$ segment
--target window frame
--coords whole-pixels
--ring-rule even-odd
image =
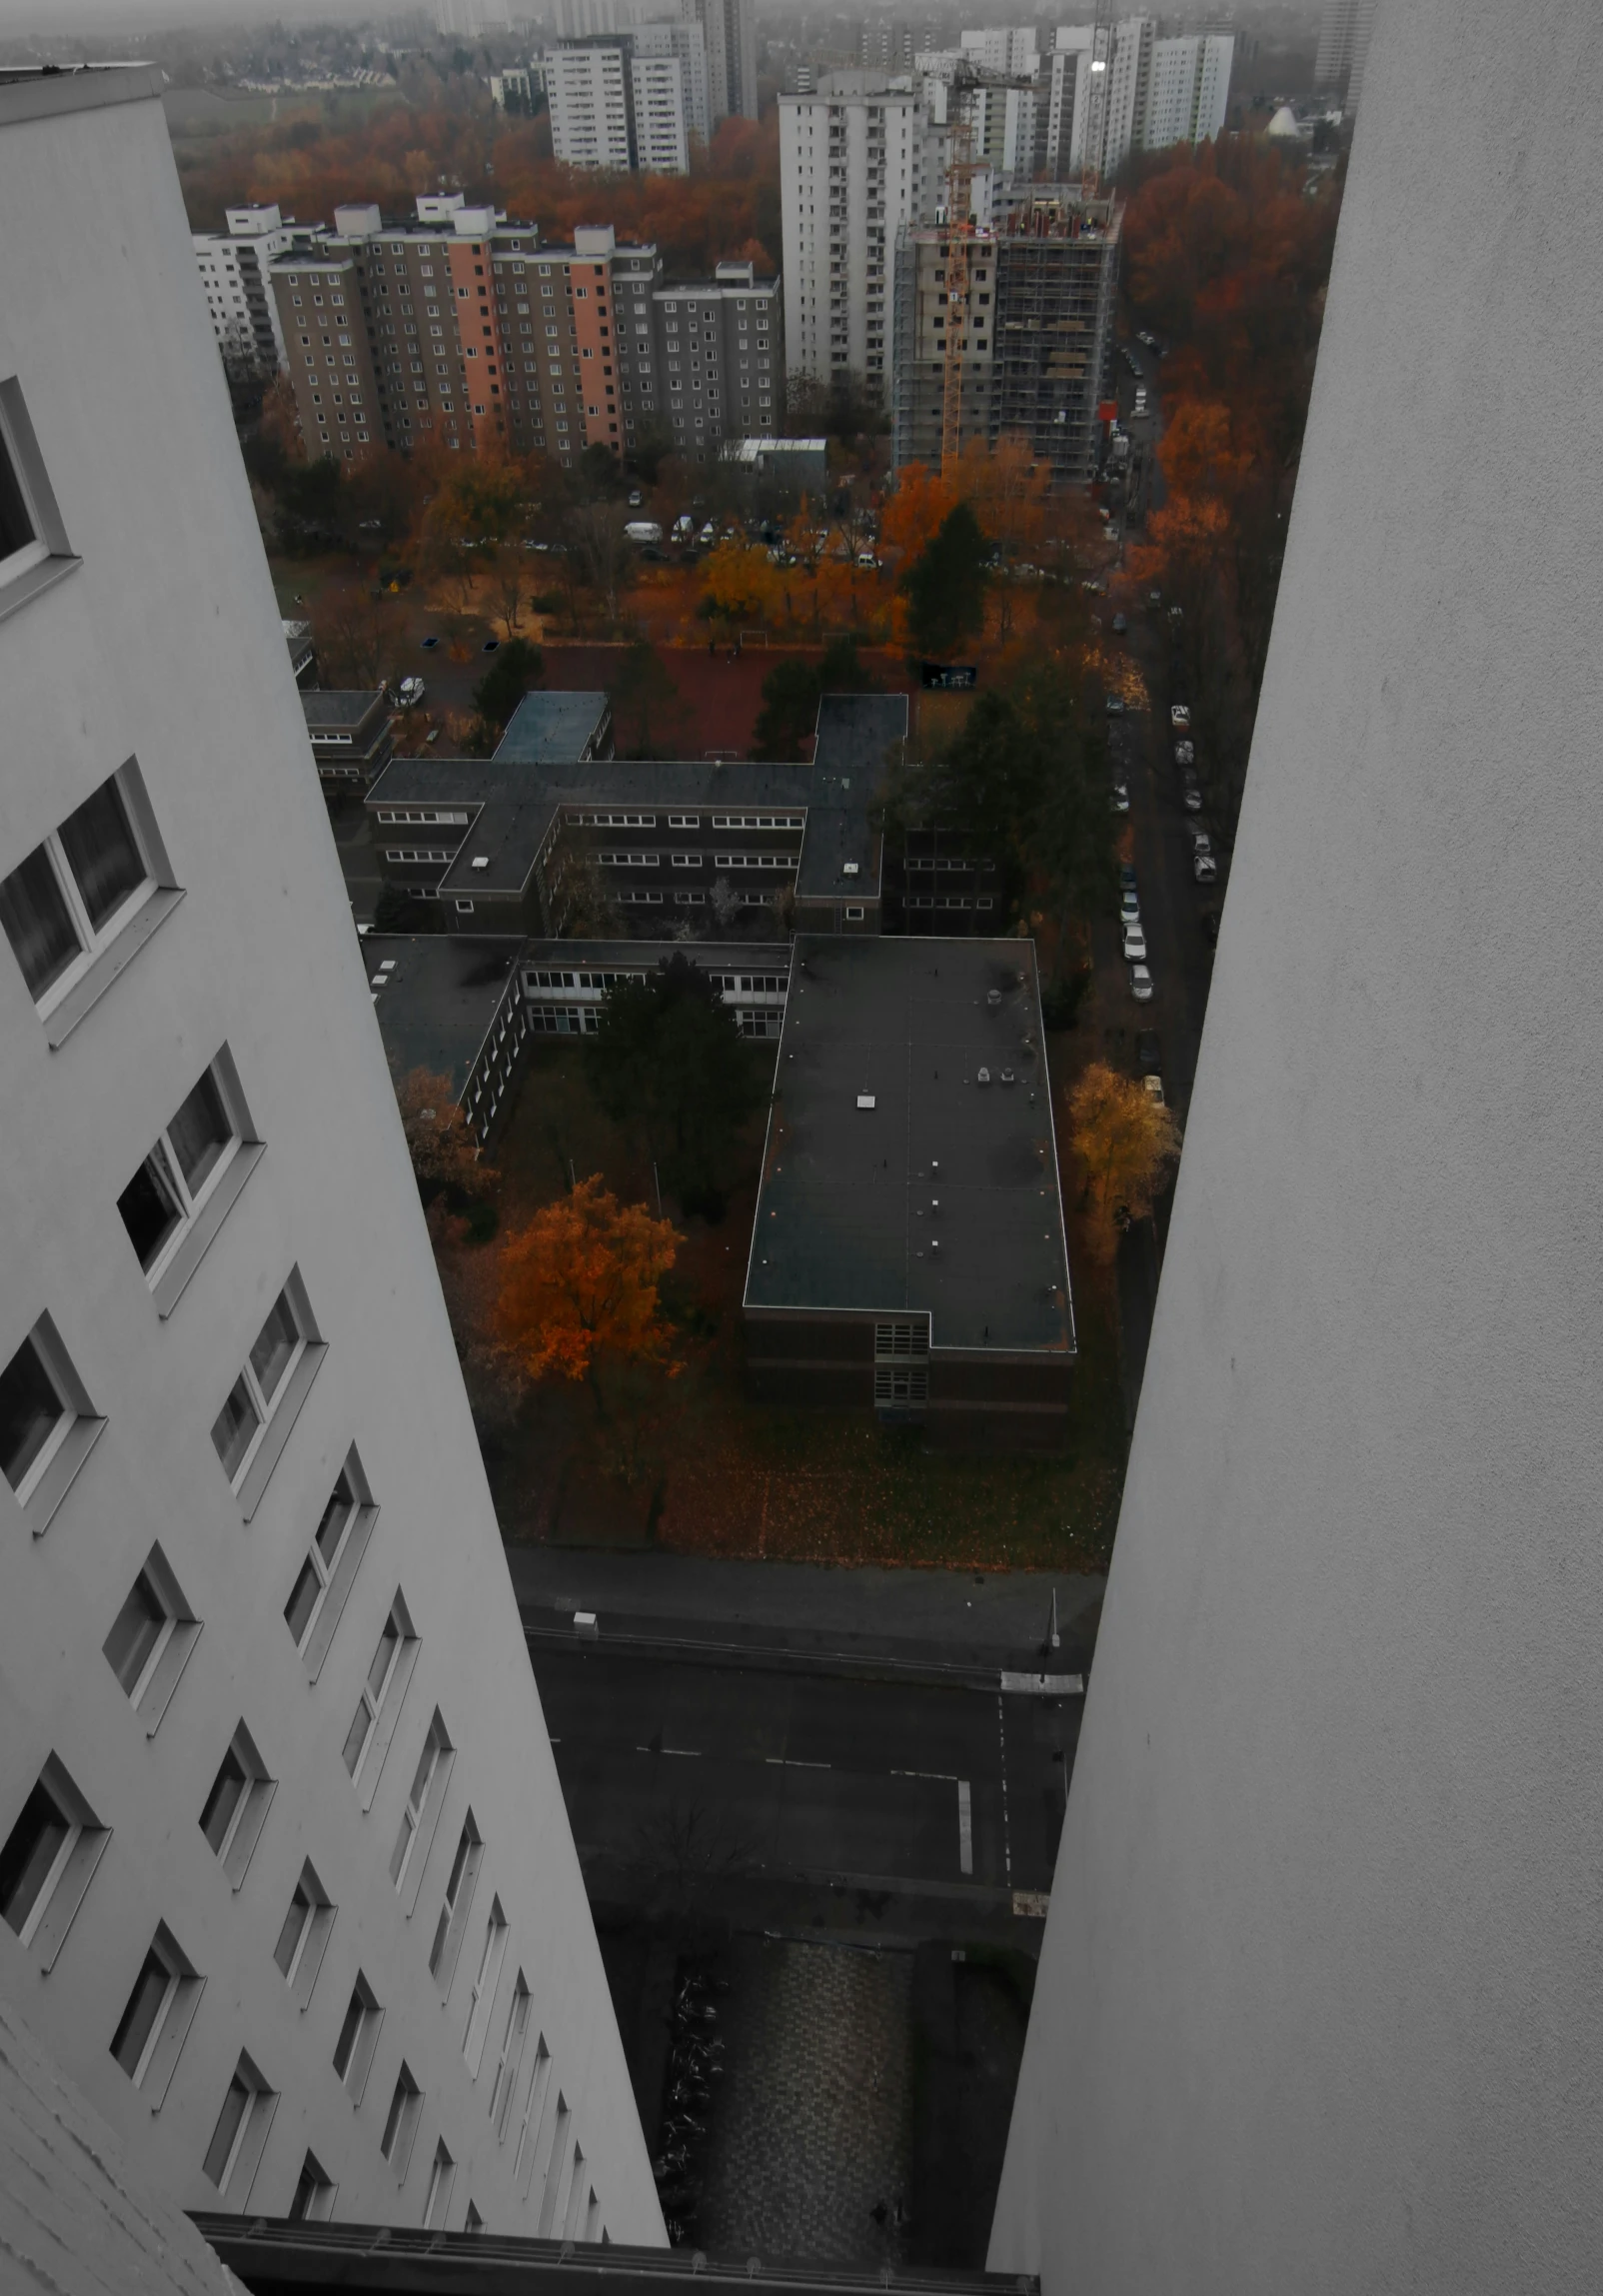
[[[495,2003],[510,1941],[510,1926],[498,1895],[494,1895],[487,1921],[486,1937],[479,1968],[471,1989],[468,2020],[463,2043],[463,2054],[472,2078],[478,2080]]]
[[[428,1962],[430,1973],[439,1984],[442,2002],[449,1998],[465,1935],[484,1854],[484,1841],[471,1806],[466,1814],[443,1895]]]
[[[78,953],[42,993],[35,997],[24,976],[24,986],[46,1031],[49,1050],[57,1052],[182,899],[146,790],[137,757],[131,756],[94,788],[0,879],[4,883],[36,855],[41,854],[80,947]],[[109,787],[114,789],[146,875],[99,927],[95,928],[63,842],[63,831],[80,807]],[[20,973],[22,960],[11,946]]]
[[[0,380],[0,446],[33,531],[33,542],[0,561],[0,621],[6,618],[77,568],[82,562],[71,549],[18,377],[14,374]]]
[[[381,2156],[395,2175],[398,2186],[405,2184],[421,2118],[423,2092],[407,2061],[402,2059],[380,2141]]]
[[[456,1751],[437,1705],[429,1722],[417,1767],[403,1809],[390,1867],[392,1881],[409,1920],[416,1907],[427,1863],[448,1789]]]
[[[273,1953],[274,1962],[302,2013],[308,2009],[338,1910],[331,1900],[309,1858],[297,1878]],[[301,1924],[287,1964],[278,1957],[298,1897],[305,1895],[307,1916]]]
[[[369,1722],[354,1764],[341,1754],[353,1783],[361,1795],[364,1811],[371,1809],[415,1665],[420,1643],[402,1592],[398,1587],[381,1625],[378,1644],[382,1648],[386,1629],[394,1624],[398,1637],[377,1694],[371,1689],[372,1660],[363,1673],[357,1709],[366,1708]]]
[[[212,1422],[212,1442],[247,1522],[253,1518],[327,1350],[312,1313],[298,1266],[292,1268],[255,1337]],[[275,1312],[287,1302],[296,1342],[269,1397],[251,1358],[260,1346]],[[217,1432],[220,1421],[241,1386],[258,1422],[231,1474]]]
[[[444,2229],[449,2210],[457,2163],[442,2137],[437,2140],[431,2167],[422,2220],[424,2231]],[[435,2211],[438,2199],[438,2217]]]
[[[342,2020],[332,2061],[338,2079],[357,2106],[361,2105],[376,2052],[384,2012],[364,1971],[359,1968],[351,1996]],[[349,2031],[352,2038],[343,2068],[339,2059]]]
[[[24,1348],[31,1347],[61,1405],[58,1418],[16,1485],[1,1471],[0,1481],[16,1501],[35,1538],[43,1535],[105,1426],[105,1417],[96,1413],[48,1311],[40,1314],[5,1358],[4,1367],[8,1371]]]
[[[35,1791],[43,1791],[66,1823],[66,1834],[38,1886],[19,1927],[4,1916],[23,1950],[38,1953],[40,1970],[48,1974],[54,1965],[110,1837],[110,1828],[102,1825],[54,1751],[43,1764],[11,1826],[3,1846],[8,1850]]]
[[[205,1985],[165,1922],[160,1922],[142,1959],[136,1981],[108,2047],[137,2090],[149,2097],[151,2112],[160,2111]],[[132,2069],[126,2064],[116,2045],[128,2025],[148,1961],[154,1958],[166,1970],[167,1982],[155,2016]]]
[[[199,1076],[126,1185],[130,1188],[153,1158],[161,1159],[168,1189],[179,1210],[178,1219],[143,1272],[163,1320],[170,1316],[265,1149],[253,1125],[230,1050],[225,1043]],[[232,1133],[197,1190],[191,1190],[171,1139],[171,1126],[191,1098],[208,1079],[213,1085]]]
[[[242,1886],[277,1786],[242,1719],[232,1736],[200,1814],[201,1828],[236,1893]],[[241,1789],[219,1840],[214,1842],[206,1824],[206,1811],[223,1778],[224,1770],[231,1759],[240,1766]]]
[[[251,2190],[266,2147],[279,2098],[246,2051],[240,2052],[201,2171],[215,2185],[220,2198],[228,2199],[233,2188],[232,2205],[243,2211],[249,2204]],[[215,2172],[212,2165],[230,2100],[237,2083],[246,2091],[246,2106],[222,2161]],[[243,2171],[243,2181],[236,2186],[235,2179]]]
[[[136,1715],[144,1723],[147,1737],[155,1736],[202,1628],[195,1618],[159,1543],[154,1544],[138,1567],[101,1647]],[[163,1607],[163,1621],[131,1684],[108,1648],[143,1578]]]
[[[311,1681],[317,1681],[341,1619],[379,1513],[355,1443],[346,1455],[283,1606],[286,1624],[296,1640],[290,1611],[309,1568],[318,1588],[302,1634],[296,1645]],[[343,1480],[353,1497],[331,1561],[324,1555],[318,1536]]]
[[[532,1996],[524,1970],[520,1965],[515,1978],[506,2027],[498,2057],[490,2099],[489,2116],[495,2128],[498,2145],[504,2145],[528,2036],[532,2023]]]

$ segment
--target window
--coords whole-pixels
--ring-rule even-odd
[[[449,2205],[456,2164],[443,2139],[437,2141],[423,2215],[424,2229],[437,2229],[444,2226]]]
[[[229,2084],[213,2137],[203,2164],[204,2174],[235,2207],[244,2209],[263,2152],[278,2099],[249,2056],[242,2051]]]
[[[274,1950],[274,1959],[301,2010],[308,2006],[335,1917],[335,1910],[310,1860],[305,1863],[297,1882]]]
[[[44,1532],[105,1423],[96,1416],[48,1315],[41,1315],[0,1373],[0,1470],[23,1508],[36,1537]]]
[[[543,2035],[539,2040],[521,2117],[518,2144],[514,2165],[514,2176],[526,2198],[531,2184],[552,2076],[552,2059]]]
[[[135,1710],[153,1736],[201,1631],[158,1544],[153,1546],[122,1605],[103,1644],[103,1652]]]
[[[170,1311],[260,1154],[226,1047],[194,1086],[117,1200],[124,1225],[164,1315]]]
[[[360,1971],[340,2030],[333,2058],[335,2073],[357,2103],[361,2102],[382,2022],[383,2013],[365,1976]]]
[[[16,609],[79,563],[71,553],[18,380],[14,377],[0,381],[0,617]]]
[[[417,1652],[417,1642],[402,1595],[398,1592],[385,1619],[371,1663],[361,1687],[342,1753],[349,1774],[363,1791],[365,1808],[370,1807]]]
[[[462,1828],[432,1942],[429,1960],[430,1973],[439,1980],[443,1997],[449,1993],[483,1852],[483,1843],[471,1810]]]
[[[490,2098],[489,2115],[495,2126],[498,2143],[504,2143],[531,2015],[532,2001],[524,1973],[520,1968],[516,1980]]]
[[[415,1903],[451,1765],[453,1750],[438,1708],[431,1721],[400,1823],[390,1865],[391,1878],[399,1893],[408,1896],[407,1883],[411,1880],[409,1915]]]
[[[469,2017],[464,2043],[464,2055],[475,2078],[480,2069],[501,1969],[507,1948],[508,1925],[498,1896],[493,1899],[480,1963],[472,1991]]]
[[[403,2061],[390,2104],[381,2141],[381,2154],[395,2172],[399,2184],[405,2181],[421,2110],[421,2091],[407,2064]]]
[[[109,1837],[56,1756],[51,1754],[0,1850],[0,1914],[24,1946],[35,1950],[45,1971],[51,1969]]]
[[[312,2152],[307,2151],[288,2210],[288,2217],[290,2222],[309,2222],[326,2221],[331,2217],[337,2189]]]
[[[319,1339],[299,1273],[295,1269],[261,1327],[247,1359],[214,1422],[212,1436],[217,1453],[248,1519],[253,1515],[326,1350]]]
[[[0,882],[0,920],[41,1017],[59,1016],[49,1040],[56,1048],[170,910],[178,896],[145,799],[137,766],[132,761],[110,778]]]
[[[316,1680],[338,1624],[377,1513],[354,1445],[330,1494],[285,1607],[285,1620],[312,1679]]]
[[[164,1922],[157,1928],[111,2042],[111,2052],[135,2086],[148,2094],[153,2111],[160,2108],[195,2010],[203,1984]]]
[[[200,1815],[200,1826],[235,1890],[241,1886],[276,1787],[243,1721],[232,1737]]]

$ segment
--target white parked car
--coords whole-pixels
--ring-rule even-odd
[[[426,692],[425,682],[415,675],[403,678],[398,689],[398,700],[402,708],[412,708],[423,700]]]
[[[710,547],[714,545],[717,539],[717,532],[712,522],[706,522],[697,538],[700,545],[704,547]]]
[[[1170,711],[1171,725],[1175,730],[1189,730],[1190,718],[1188,706],[1183,704],[1173,704]]]
[[[1158,1076],[1148,1074],[1141,1080],[1148,1097],[1159,1107],[1165,1106],[1165,1097],[1161,1080]]]
[[[1152,1000],[1154,991],[1151,973],[1145,963],[1132,963],[1130,967],[1130,987],[1132,996],[1136,1002],[1148,1002]]]
[[[1125,888],[1121,895],[1120,914],[1122,926],[1139,922],[1139,905],[1138,896],[1134,888]]]
[[[1124,924],[1122,940],[1122,953],[1126,962],[1144,964],[1148,954],[1143,928],[1138,919]]]
[[[1175,743],[1173,752],[1175,765],[1183,768],[1194,766],[1195,760],[1194,744],[1188,739],[1183,739]]]
[[[1111,812],[1120,816],[1130,813],[1130,800],[1127,785],[1122,782],[1115,782],[1112,786],[1109,803]]]

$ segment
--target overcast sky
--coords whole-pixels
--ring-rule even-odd
[[[371,19],[378,13],[372,0],[0,0],[0,36],[105,36],[114,39],[118,32],[144,34],[165,29],[225,27],[250,22]]]

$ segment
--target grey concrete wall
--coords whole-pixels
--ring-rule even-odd
[[[614,2239],[662,2241],[661,2213],[325,808],[315,778],[157,94],[85,111],[99,81],[0,88],[0,378],[18,378],[79,567],[0,621],[0,877],[7,874],[134,753],[185,898],[64,1044],[53,1051],[7,939],[0,941],[0,1367],[48,1311],[106,1429],[42,1537],[0,1480],[0,1842],[53,1751],[111,1836],[54,1968],[0,1922],[0,1996],[114,2131],[137,2176],[189,2208],[220,2205],[202,2167],[238,2055],[245,2048],[281,2098],[254,2185],[226,2205],[284,2214],[309,2146],[337,2185],[340,2217],[419,2224],[437,2138],[457,2157],[450,2230],[473,2199],[491,2230],[530,2231],[540,2216],[546,2165],[518,2174],[518,2127],[541,2034],[570,2111],[564,2184],[579,2142]],[[119,1194],[207,1063],[227,1043],[265,1152],[170,1315],[161,1317],[117,1210]],[[211,1424],[290,1268],[298,1264],[328,1353],[248,1523],[212,1447]],[[310,1682],[282,1614],[338,1470],[355,1442],[380,1512],[321,1672]],[[203,1628],[155,1736],[124,1695],[101,1645],[155,1540]],[[158,1920],[167,1923],[206,1984],[159,2111],[108,2051]],[[398,1587],[420,1641],[370,1808],[345,1772],[343,1737]],[[242,1718],[278,1788],[236,1892],[197,1822],[226,1744]],[[458,1749],[413,1906],[392,1887],[388,1860],[436,1704]],[[279,1975],[274,1947],[305,1858],[340,1909],[305,2012]],[[470,1804],[486,1845],[470,1925],[447,1999],[427,1966],[451,1860]],[[335,2044],[359,1968],[384,2008],[378,2047],[359,2109],[332,2070]],[[509,2141],[498,2141],[488,2102],[520,1968],[534,2005]],[[511,1927],[483,2059],[475,2072],[463,2050],[489,1909],[498,1895]],[[406,2180],[380,2156],[384,2120],[403,2056],[425,2095]]]
[[[1584,0],[1392,0],[1377,28],[1139,1419],[990,2255],[1082,2293],[1595,2288],[1602,2241],[1603,1447],[1603,459],[1600,449],[1603,44]]]

